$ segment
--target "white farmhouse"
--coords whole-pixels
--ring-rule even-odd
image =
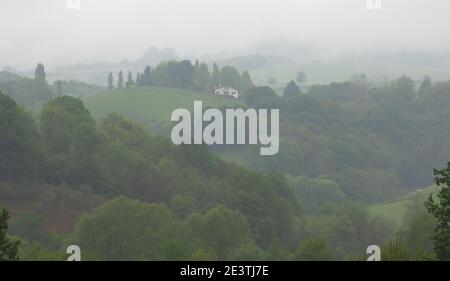
[[[220,88],[216,88],[214,92],[215,95],[228,96],[238,99],[239,95],[238,89],[237,91],[236,89],[229,87],[218,87]]]

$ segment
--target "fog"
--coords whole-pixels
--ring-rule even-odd
[[[221,52],[246,49],[260,41],[278,39],[300,40],[328,54],[355,54],[364,52],[405,50],[441,53],[450,47],[450,22],[447,17],[450,6],[449,0],[382,0],[382,9],[374,11],[366,8],[366,0],[174,0],[81,0],[81,10],[72,10],[67,8],[66,0],[1,0],[0,15],[0,66],[9,65],[22,69],[29,69],[40,60],[50,67],[63,64],[116,61],[126,58],[131,60],[140,57],[149,46],[172,47],[183,56],[213,54]]]

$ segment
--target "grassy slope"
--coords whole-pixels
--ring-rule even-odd
[[[108,91],[105,91],[95,95],[83,97],[83,101],[95,118],[99,119],[110,113],[117,113],[135,121],[150,129],[155,129],[168,128],[171,124],[170,119],[172,111],[178,108],[186,108],[192,112],[193,108],[194,100],[203,100],[203,108],[210,107],[220,107],[229,106],[227,107],[242,106],[241,102],[229,98],[216,96],[203,93],[179,89],[155,87],[135,87],[137,88]]]
[[[408,207],[408,204],[411,202],[412,198],[418,194],[426,194],[433,193],[437,192],[438,188],[437,186],[431,186],[424,189],[415,192],[401,198],[397,200],[379,203],[373,205],[369,207],[369,212],[375,215],[378,215],[382,217],[386,218],[394,223],[397,227],[401,226],[404,217]]]
[[[171,125],[170,119],[172,111],[178,108],[186,108],[192,112],[194,100],[202,100],[204,109],[208,107],[214,107],[218,108],[225,107],[246,107],[241,101],[226,97],[220,97],[209,94],[198,92],[178,89],[157,87],[138,87],[136,88],[109,91],[105,91],[94,95],[83,97],[83,101],[96,119],[100,119],[110,113],[117,113],[142,125],[154,133],[159,133],[169,137]],[[235,162],[242,165],[246,165],[246,161],[242,154],[246,152],[241,149],[226,149],[217,151],[217,154],[226,160]]]

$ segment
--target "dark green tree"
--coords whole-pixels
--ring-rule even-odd
[[[243,95],[244,94],[251,88],[254,87],[253,81],[252,80],[248,71],[244,71],[241,75],[240,82],[240,87],[239,89]]]
[[[0,93],[0,180],[17,180],[33,178],[38,172],[40,163],[42,159],[42,152],[39,140],[39,135],[32,117],[26,112],[11,98]]]
[[[10,84],[11,87],[9,95],[13,97],[19,103],[27,105],[32,106],[36,104],[49,101],[53,96],[51,89],[46,81],[39,79],[34,79],[24,78],[16,81]],[[6,94],[8,89],[5,89]]]
[[[42,112],[40,118],[41,130],[47,154],[46,168],[41,170],[43,175],[48,181],[55,182],[66,182],[72,184],[91,184],[97,188],[103,186],[98,181],[101,177],[99,169],[99,162],[96,155],[101,144],[100,136],[97,131],[95,121],[80,99],[63,95],[43,106]]]
[[[46,77],[45,68],[43,64],[39,62],[35,70],[34,78],[37,80],[46,81]]]
[[[207,91],[208,89],[208,83],[210,78],[210,74],[208,68],[208,67],[205,63],[201,63],[198,67],[194,68],[196,69],[194,85],[194,89],[200,91]]]
[[[17,216],[10,222],[9,227],[9,233],[13,235],[17,236],[26,241],[32,243],[37,243],[50,249],[55,250],[59,249],[60,243],[59,238],[57,234],[52,230],[47,227],[44,221],[45,218],[39,215],[34,212],[27,212],[21,214]]]
[[[252,107],[259,108],[280,108],[280,98],[270,87],[264,86],[260,86],[251,88],[247,91],[245,97],[246,104]]]
[[[209,91],[213,93],[215,88],[220,86],[221,84],[221,74],[219,69],[216,63],[214,63],[210,81],[209,86]]]
[[[295,82],[294,81],[290,81],[292,82],[289,82],[284,90],[283,94],[283,98],[296,97],[302,94],[299,88]]]
[[[403,104],[411,101],[412,100],[416,97],[416,93],[414,83],[414,81],[410,78],[406,76],[402,76],[396,80],[392,82],[391,81],[390,90],[390,101],[397,104]]]
[[[184,60],[180,62],[173,61],[168,63],[168,74],[170,78],[170,82],[171,86],[184,89],[192,89],[194,76],[194,68],[189,60]]]
[[[297,250],[294,255],[295,259],[299,261],[322,261],[331,260],[332,256],[331,249],[328,243],[325,239],[321,238],[314,238],[310,239],[304,240],[299,244],[299,246]]]
[[[137,85],[141,85],[141,73],[138,72],[136,75],[135,84]]]
[[[224,66],[221,70],[221,85],[227,87],[231,87],[236,89],[240,89],[240,75],[238,71],[234,67],[230,66]]]
[[[126,83],[126,87],[128,88],[132,87],[135,83],[133,79],[131,71],[129,71],[128,74],[127,82]]]
[[[432,238],[435,252],[438,259],[443,260],[450,260],[450,161],[445,169],[439,170],[435,169],[434,172],[436,184],[441,188],[440,192],[437,194],[438,200],[434,201],[433,195],[430,195],[425,203],[425,206],[430,213],[436,218],[437,222]]]
[[[423,96],[431,93],[433,89],[433,85],[430,76],[425,76],[419,88],[418,92],[419,96]]]
[[[231,250],[245,245],[249,245],[253,243],[251,236],[251,231],[247,219],[238,211],[232,210],[220,205],[218,205],[204,214],[193,213],[187,220],[189,226],[193,232],[195,237],[199,238],[206,242],[208,248],[212,248],[218,255],[219,259],[225,259],[230,254]]]
[[[139,85],[147,86],[152,85],[152,68],[150,66],[146,66],[144,70],[144,71],[140,77],[140,80]]]
[[[112,90],[113,88],[113,75],[111,71],[108,76],[108,89]]]
[[[118,85],[117,87],[118,89],[122,89],[123,87],[123,73],[121,69],[118,74]]]
[[[6,209],[1,209],[0,212],[0,261],[14,261],[19,260],[18,253],[18,248],[21,241],[12,241],[7,237],[9,213]]]

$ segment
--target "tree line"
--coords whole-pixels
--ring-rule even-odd
[[[88,95],[99,91],[100,87],[86,83],[72,80],[56,80],[52,83],[48,83],[45,67],[42,63],[38,63],[31,78],[21,76],[8,71],[0,71],[0,90],[5,94],[14,98],[17,102],[30,108],[37,108],[54,98],[65,95],[78,96]]]
[[[142,86],[155,86],[179,88],[204,92],[213,92],[215,88],[221,86],[234,88],[243,93],[247,92],[250,88],[254,86],[248,70],[241,73],[235,68],[231,66],[224,66],[220,69],[216,63],[214,63],[211,71],[206,63],[200,63],[197,61],[193,64],[188,60],[180,61],[166,61],[159,64],[153,68],[147,65],[142,73],[138,73],[134,79],[132,73],[128,71],[128,78],[124,85],[123,71],[119,71],[117,78],[117,83],[116,87],[119,89],[131,87],[135,85]],[[113,73],[108,73],[108,88],[112,90],[115,86]]]

